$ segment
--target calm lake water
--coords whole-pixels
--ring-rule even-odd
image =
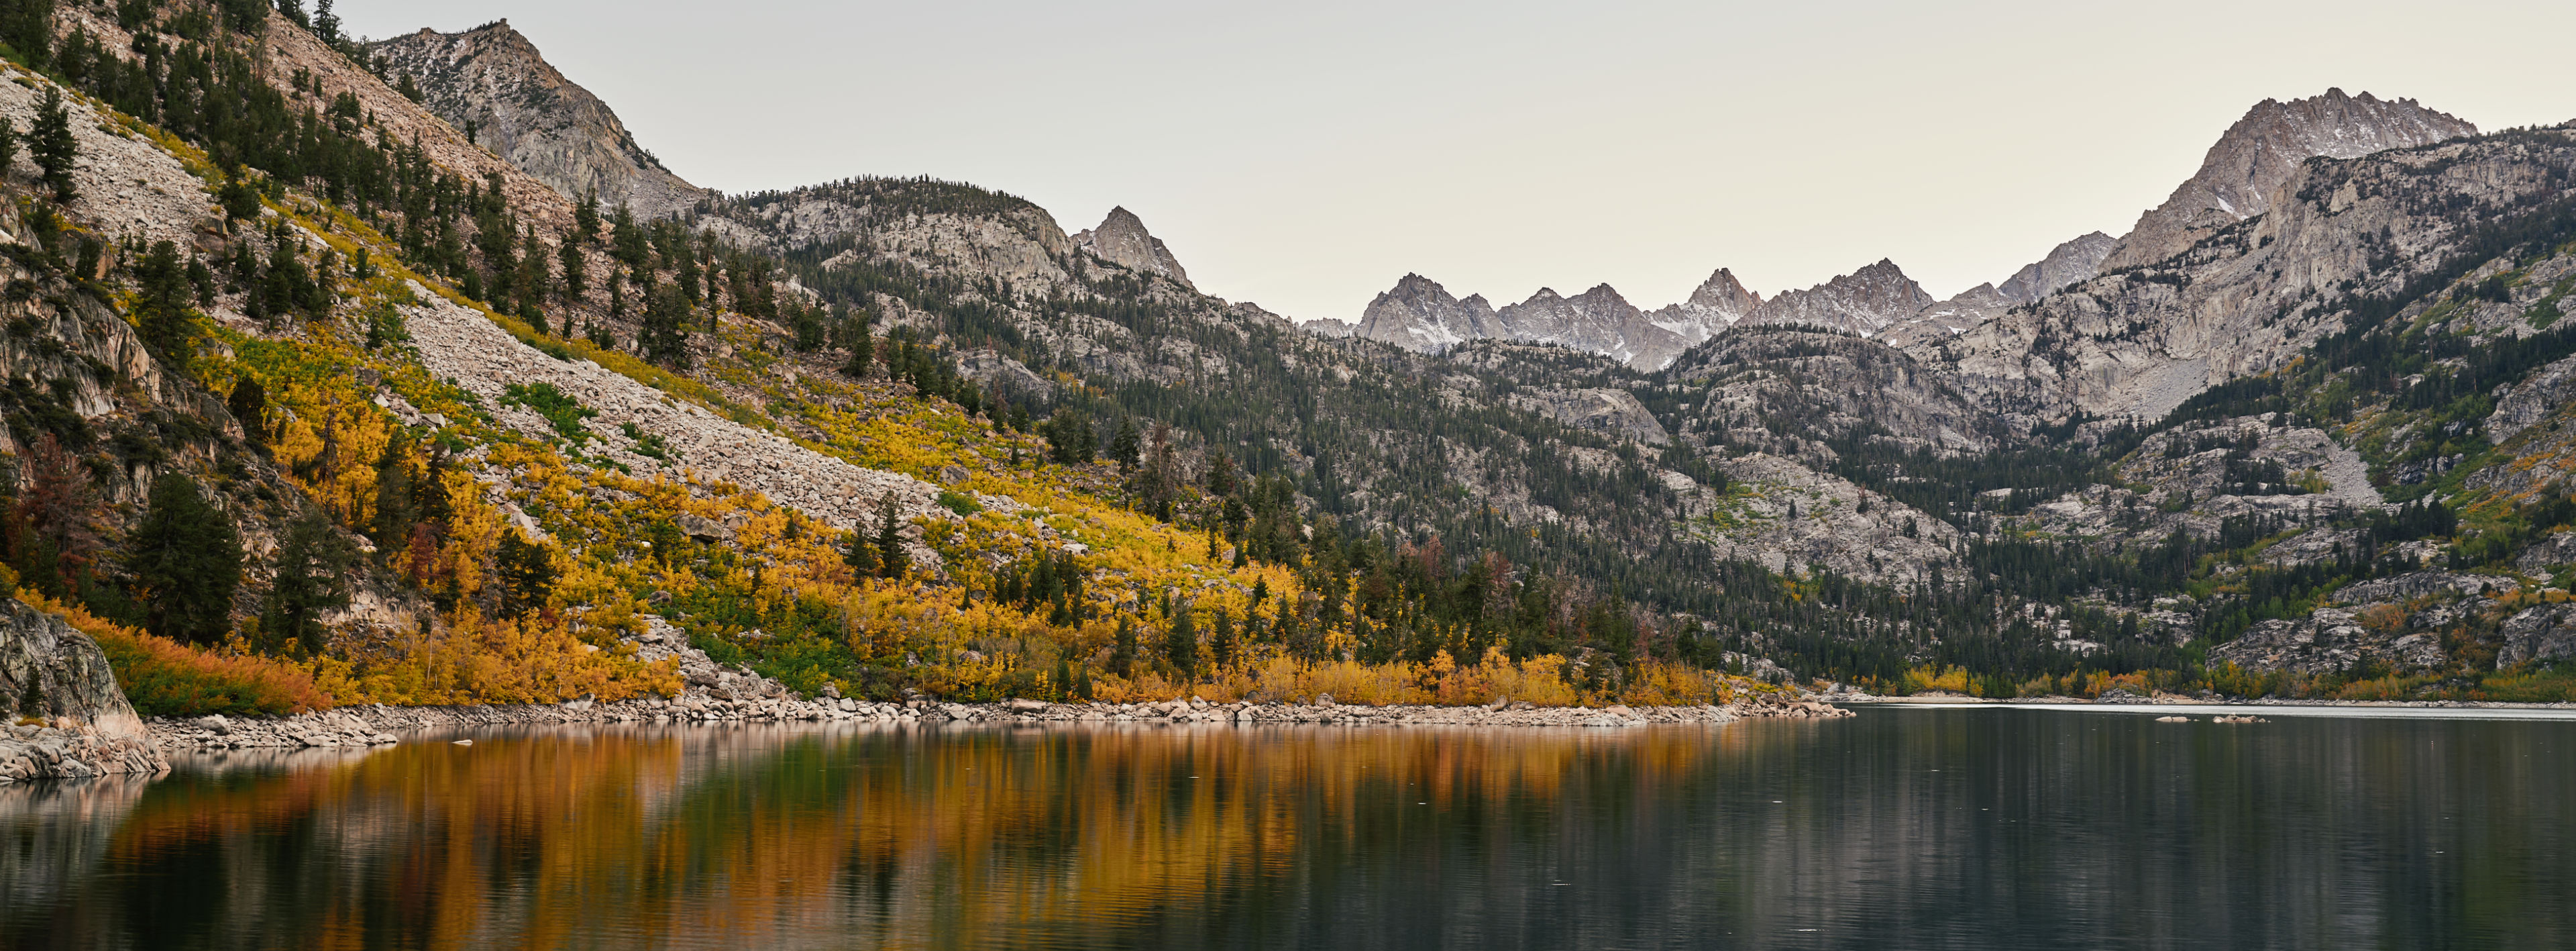
[[[2143,713],[1869,707],[1846,721],[1581,731],[1300,728],[878,729],[692,727],[476,733],[473,747],[421,742],[365,753],[190,757],[165,779],[0,789],[0,947],[15,948],[2339,948],[2571,948],[2576,937],[2576,722],[2284,717],[2261,725],[2159,724]]]

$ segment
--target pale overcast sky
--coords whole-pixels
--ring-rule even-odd
[[[1607,281],[1643,308],[1676,301],[1721,265],[1767,296],[1890,257],[1939,297],[2007,275],[2066,238],[2097,229],[2118,235],[2190,173],[2217,135],[2259,99],[2313,96],[2329,87],[2418,100],[2489,129],[2576,120],[2576,2],[2170,2],[1434,3],[948,2],[896,4],[810,0],[341,0],[348,31],[381,37],[426,26],[452,32],[505,16],[571,78],[606,99],[647,147],[690,182],[739,193],[859,175],[933,175],[1026,196],[1078,231],[1123,203],[1172,248],[1202,290],[1302,319],[1352,318],[1408,270],[1505,304],[1549,285],[1568,295]]]

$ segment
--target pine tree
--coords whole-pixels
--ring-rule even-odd
[[[347,605],[350,595],[350,577],[358,552],[319,509],[306,512],[290,524],[280,545],[275,578],[263,606],[260,625],[265,649],[273,652],[315,657],[329,647],[329,631],[321,622],[321,614]]]
[[[402,440],[389,441],[377,464],[376,511],[369,538],[377,544],[380,554],[390,558],[399,546],[407,542],[417,515],[414,499],[415,491],[408,460],[402,450]]]
[[[139,290],[132,309],[145,343],[161,352],[165,360],[175,367],[185,368],[191,360],[197,329],[195,315],[187,308],[192,292],[175,244],[166,240],[155,243],[148,254],[136,265]]]
[[[691,362],[688,348],[689,334],[689,306],[676,286],[658,285],[648,289],[646,309],[639,329],[638,342],[648,360],[677,369],[686,370]]]
[[[144,519],[129,538],[128,566],[144,611],[146,629],[157,635],[205,645],[219,642],[229,631],[232,599],[241,577],[243,556],[237,533],[228,518],[202,498],[194,479],[172,471],[155,480]]]
[[[909,554],[904,550],[901,532],[902,523],[895,495],[890,491],[881,496],[878,513],[878,531],[876,542],[880,576],[901,579],[909,568]]]
[[[1132,676],[1134,663],[1138,652],[1138,641],[1133,622],[1126,616],[1120,615],[1109,668],[1112,673],[1122,677]]]
[[[518,529],[503,531],[496,559],[497,573],[501,582],[501,614],[508,616],[521,616],[545,606],[553,591],[558,574],[544,545],[527,540]]]
[[[854,531],[849,534],[843,551],[845,564],[852,569],[853,577],[860,579],[875,576],[880,566],[874,542],[865,533]]]
[[[578,303],[585,297],[587,287],[586,258],[580,249],[580,241],[577,236],[568,236],[557,246],[563,278],[563,300],[567,303]]]
[[[587,191],[575,211],[575,229],[567,244],[589,245],[598,243],[602,225],[596,191]]]
[[[227,400],[227,408],[243,428],[246,440],[256,447],[265,443],[265,388],[255,379],[246,374],[238,378]]]
[[[515,282],[518,298],[523,309],[541,305],[549,295],[552,278],[550,259],[544,244],[534,233],[533,225],[527,225],[522,240],[522,253]]]
[[[340,28],[341,22],[334,12],[334,0],[317,0],[315,13],[312,22],[313,32],[327,44],[337,45],[340,39]]]
[[[1122,419],[1111,445],[1111,456],[1119,465],[1122,473],[1134,467],[1139,462],[1141,451],[1141,436],[1132,418]]]
[[[1198,651],[1197,634],[1191,611],[1186,603],[1172,609],[1166,634],[1165,655],[1172,667],[1185,681],[1194,677],[1197,663]]]
[[[1209,658],[1215,669],[1222,671],[1232,666],[1236,651],[1235,627],[1228,611],[1220,607],[1214,615],[1208,641]]]
[[[866,324],[862,322],[856,325],[849,338],[849,357],[842,370],[844,374],[854,378],[865,379],[871,372],[875,357],[876,346]]]
[[[19,134],[14,124],[6,117],[0,117],[0,175],[5,175],[14,164],[20,143]]]
[[[48,85],[31,132],[30,152],[41,170],[43,180],[52,188],[56,202],[68,203],[76,199],[77,187],[72,175],[76,160],[78,147],[59,88]]]

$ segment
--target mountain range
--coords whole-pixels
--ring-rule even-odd
[[[2284,103],[2265,99],[2221,135],[2198,171],[2163,204],[2146,212],[2128,237],[2118,239],[2096,232],[2066,242],[1998,284],[1984,284],[1937,303],[1887,258],[1807,290],[1783,292],[1768,302],[1743,291],[1723,268],[1684,303],[1666,306],[1647,321],[1605,284],[1576,299],[1588,305],[1564,309],[1553,290],[1543,289],[1526,304],[1547,318],[1476,322],[1473,305],[1460,312],[1423,295],[1420,275],[1409,275],[1370,304],[1356,327],[1329,319],[1307,325],[1322,334],[1363,336],[1424,352],[1440,352],[1465,340],[1491,338],[1553,344],[1609,355],[1639,370],[1663,369],[1685,349],[1737,324],[1812,326],[1870,337],[1894,332],[1900,345],[1929,341],[1979,325],[2013,306],[2027,305],[2109,268],[2134,267],[2177,254],[2209,232],[2265,212],[2270,194],[2310,157],[2353,158],[2384,150],[2416,147],[2476,133],[2474,125],[2405,100],[2385,101],[2332,88],[2321,96]]]

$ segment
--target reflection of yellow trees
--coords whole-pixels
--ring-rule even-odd
[[[793,734],[691,730],[412,745],[249,782],[178,784],[146,800],[116,838],[117,857],[141,867],[185,853],[199,869],[213,852],[230,891],[259,898],[218,903],[210,913],[297,922],[312,932],[276,942],[314,948],[356,947],[392,928],[425,947],[551,947],[612,934],[611,944],[772,946],[829,933],[854,946],[993,945],[1017,935],[1094,933],[1231,890],[1307,871],[1317,855],[1355,854],[1371,836],[1421,834],[1458,809],[1553,811],[1573,776],[1617,776],[1620,788],[1654,788],[1708,768],[1711,734],[1701,730],[1471,732],[1427,730],[1238,730],[1102,729],[931,734],[860,730]],[[279,857],[338,862],[326,883]],[[198,923],[219,932],[244,921]]]

